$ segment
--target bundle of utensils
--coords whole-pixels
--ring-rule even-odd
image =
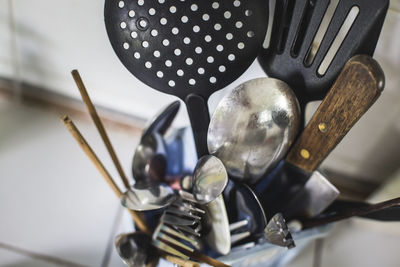
[[[123,205],[130,211],[139,231],[118,236],[115,248],[128,266],[146,266],[157,261],[160,256],[180,266],[198,266],[198,261],[214,266],[228,266],[214,258],[229,253],[232,247],[241,246],[248,248],[267,242],[273,245],[289,248],[295,247],[294,232],[355,216],[361,216],[378,220],[399,220],[399,199],[371,205],[364,203],[344,203],[338,200],[339,191],[317,168],[353,126],[378,98],[384,87],[384,74],[378,63],[372,57],[388,7],[388,1],[323,0],[319,1],[241,1],[237,0],[211,1],[120,1],[106,0],[104,13],[107,32],[117,56],[132,74],[154,89],[177,96],[186,104],[192,128],[171,128],[181,102],[175,101],[159,112],[146,126],[133,156],[132,173],[135,182],[132,186],[121,166],[77,71],[72,72],[83,98],[125,185],[125,191],[121,191],[69,118],[63,119],[68,128],[111,186]],[[268,76],[247,81],[226,94],[209,118],[207,99],[214,92],[228,85],[245,72],[257,56],[261,65]],[[323,100],[312,117],[305,125],[305,109],[307,102]],[[289,228],[287,223],[296,221],[299,227]],[[392,216],[382,215],[382,211],[393,211]],[[158,248],[158,253],[152,253],[152,248]]]

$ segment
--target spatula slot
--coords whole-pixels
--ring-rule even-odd
[[[279,33],[279,37],[277,46],[277,50],[278,54],[279,54],[283,53],[286,43],[289,31],[289,29],[292,18],[296,0],[285,0],[283,4],[283,15],[281,19],[281,24]]]
[[[268,49],[270,45],[271,41],[271,36],[274,23],[274,19],[276,3],[276,0],[270,0],[269,3],[269,15],[268,26],[266,36],[264,41],[263,46],[264,49]]]
[[[336,54],[351,28],[355,21],[360,11],[358,6],[353,6],[349,12],[336,37],[335,38],[328,51],[321,63],[318,69],[318,74],[320,75],[324,75],[332,62]]]
[[[312,65],[312,64],[319,49],[323,39],[327,31],[329,25],[332,19],[336,9],[340,1],[341,0],[332,0],[329,4],[324,16],[319,27],[310,47],[305,58],[305,65],[308,66]]]
[[[297,57],[299,54],[302,45],[306,35],[306,32],[309,26],[316,2],[318,0],[308,0],[310,1],[306,1],[306,5],[304,9],[303,14],[301,21],[300,26],[297,33],[292,47],[291,54],[293,57]]]

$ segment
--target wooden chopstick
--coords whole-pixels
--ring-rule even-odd
[[[68,116],[62,116],[62,120],[64,124],[74,138],[101,174],[107,183],[111,188],[117,197],[121,198],[122,194],[121,190],[120,190],[107,170],[92,149],[73,122]],[[140,230],[148,234],[151,234],[151,232],[141,218],[139,214],[132,210],[128,210],[130,213],[135,223]]]
[[[182,267],[200,267],[200,265],[199,263],[188,260],[186,260],[173,256],[165,254],[163,257],[163,258],[172,263]]]
[[[78,71],[73,69],[71,73],[73,77],[81,95],[82,99],[86,106],[89,112],[91,117],[94,122],[103,141],[108,151],[117,170],[127,190],[130,186],[130,185],[126,175],[125,174],[109,138],[103,125],[97,113],[96,109],[91,100],[88,94],[84,84]]]

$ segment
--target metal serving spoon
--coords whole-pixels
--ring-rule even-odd
[[[151,262],[156,259],[156,250],[152,248],[151,243],[151,237],[143,233],[136,232],[132,233],[129,233],[118,235],[115,240],[115,246],[118,253],[124,263],[131,267],[146,267]]]
[[[221,195],[226,186],[228,182],[228,175],[226,170],[223,164],[219,159],[214,156],[210,155],[206,155],[199,159],[194,171],[193,178],[193,184],[192,189],[195,200],[200,204],[206,204],[211,202]]]
[[[160,209],[165,207],[172,203],[176,199],[176,195],[172,189],[169,185],[162,183],[150,182],[141,182],[139,181],[121,196],[121,204],[125,207],[132,210],[139,211],[146,211]]]
[[[142,137],[141,141],[135,151],[133,161],[132,168],[133,176],[137,182],[146,182],[163,181],[166,174],[167,164],[167,156],[166,145],[162,136],[155,132]]]
[[[238,181],[254,184],[269,170],[273,168],[285,154],[296,136],[299,128],[300,118],[300,107],[295,95],[288,85],[280,80],[269,78],[258,78],[246,82],[237,87],[224,97],[218,105],[211,119],[207,138],[209,152],[220,159],[224,164],[229,174]]]

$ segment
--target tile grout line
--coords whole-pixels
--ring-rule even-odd
[[[118,207],[116,215],[114,220],[113,223],[109,237],[107,241],[107,245],[104,254],[101,265],[101,267],[108,267],[110,263],[112,252],[114,245],[115,235],[119,226],[122,222],[122,220],[124,208],[119,204]]]
[[[30,258],[43,261],[54,264],[59,266],[74,267],[88,267],[85,265],[83,265],[75,263],[62,259],[52,256],[42,254],[30,251],[26,249],[25,249],[1,242],[0,243],[0,249],[3,249],[14,252],[14,253],[21,254]]]

